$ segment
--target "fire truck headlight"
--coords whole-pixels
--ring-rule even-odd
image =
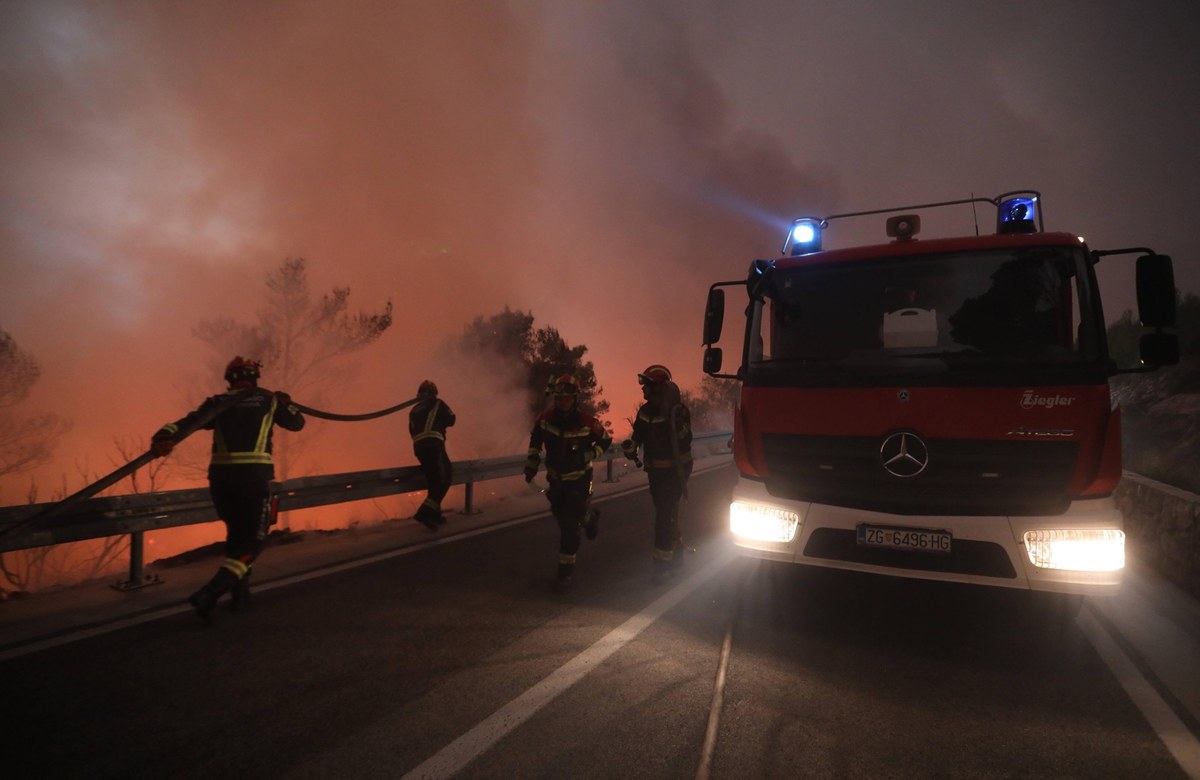
[[[1123,531],[1112,529],[1050,529],[1024,532],[1024,542],[1031,562],[1037,567],[1050,569],[1092,572],[1104,572],[1121,570],[1125,564],[1124,546],[1125,538]]]
[[[799,515],[794,512],[769,506],[739,501],[734,501],[730,508],[730,530],[737,536],[760,541],[788,543],[796,537],[800,521]]]
[[[821,220],[810,218],[801,218],[794,221],[785,246],[785,252],[793,256],[821,250]]]

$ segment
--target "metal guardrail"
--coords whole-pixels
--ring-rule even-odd
[[[181,490],[99,497],[83,501],[66,513],[52,515],[26,528],[6,534],[2,532],[54,506],[56,502],[0,507],[0,552],[4,552],[130,534],[130,576],[126,588],[147,584],[143,575],[143,536],[145,532],[219,520],[206,487]],[[418,465],[398,468],[296,478],[272,483],[272,493],[277,497],[279,511],[296,510],[424,490],[427,484]],[[525,454],[454,462],[452,484],[465,484],[464,513],[475,513],[473,489],[476,482],[520,475],[525,465]],[[693,446],[720,444],[732,435],[730,431],[695,434]],[[613,460],[625,457],[613,447],[601,459],[607,462],[606,480],[613,480]]]

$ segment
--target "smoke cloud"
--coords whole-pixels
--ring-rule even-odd
[[[1048,227],[1081,233],[1096,247],[1149,244],[1176,257],[1181,287],[1200,291],[1187,192],[1200,160],[1190,136],[1200,116],[1194,56],[1197,20],[1181,5],[1146,14],[1118,3],[1049,3],[1031,20],[999,7],[940,2],[909,6],[854,2],[824,6],[755,0],[739,3],[426,0],[345,4],[314,0],[280,3],[13,0],[0,7],[0,326],[41,363],[42,379],[26,406],[70,418],[75,425],[44,469],[0,481],[0,503],[22,502],[33,478],[46,498],[59,484],[110,471],[117,437],[143,437],[223,386],[212,368],[232,356],[212,354],[191,332],[205,318],[255,319],[266,275],[286,257],[306,257],[314,293],[350,286],[352,310],[376,311],[391,299],[396,322],[319,401],[333,412],[363,412],[399,403],[430,377],[460,416],[449,443],[452,458],[519,453],[530,421],[492,373],[451,358],[445,345],[472,320],[512,306],[588,348],[618,432],[639,401],[635,373],[652,362],[670,365],[685,390],[698,386],[703,295],[711,281],[740,277],[750,259],[776,255],[790,218],[1036,188],[1045,193]],[[376,423],[325,424],[292,437],[314,439],[295,468],[310,474],[413,464],[402,414]],[[837,234],[838,243],[875,239],[881,227],[872,223]],[[1110,316],[1133,304],[1117,297]],[[1158,42],[1140,52],[1130,41]]]

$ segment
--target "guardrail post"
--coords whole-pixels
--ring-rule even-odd
[[[479,512],[474,508],[474,482],[466,482],[464,485],[464,494],[465,492],[463,514],[467,515],[475,514]]]
[[[611,483],[615,481],[613,475],[613,458],[607,459],[606,473],[606,477],[605,482]]]
[[[114,589],[125,591],[163,583],[163,580],[157,574],[144,574],[144,531],[135,531],[130,534],[130,544],[129,548],[130,558],[129,580],[112,584]]]

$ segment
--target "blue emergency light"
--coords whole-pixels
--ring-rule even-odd
[[[997,218],[997,233],[1005,234],[1020,233],[1033,233],[1038,231],[1037,225],[1039,220],[1038,208],[1038,196],[1021,196],[1004,199],[999,202]]]
[[[798,218],[793,223],[784,247],[784,253],[794,256],[819,251],[821,247],[821,229],[823,225],[823,220],[812,218]]]

